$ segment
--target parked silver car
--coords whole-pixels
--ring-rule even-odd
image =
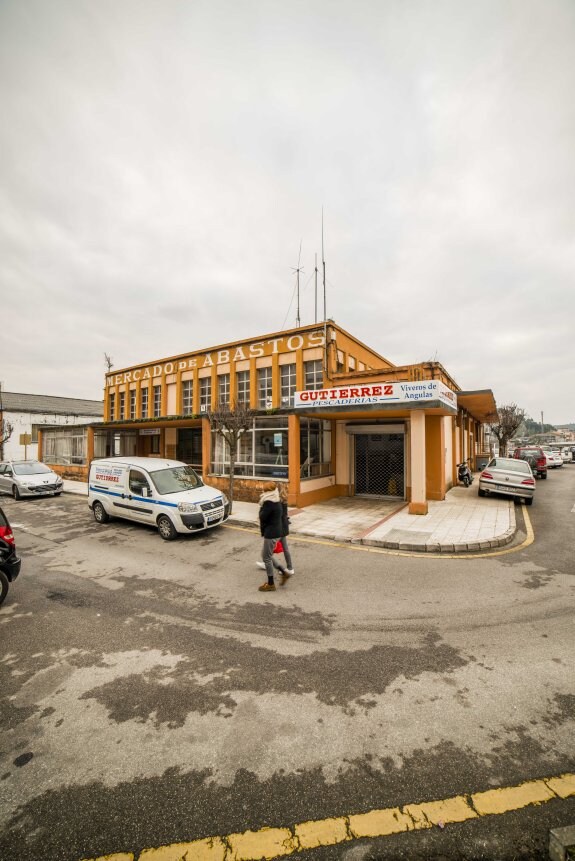
[[[527,461],[514,458],[495,457],[491,459],[479,476],[479,483],[478,496],[484,496],[494,493],[514,497],[523,498],[527,505],[532,505],[536,485],[532,470]]]
[[[0,463],[0,492],[12,495],[16,500],[26,496],[52,495],[59,496],[63,489],[63,480],[46,465],[36,460],[27,460],[25,461],[5,461]]]

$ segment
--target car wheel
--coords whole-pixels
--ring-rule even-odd
[[[8,593],[9,585],[9,581],[4,572],[0,571],[0,605],[3,603]]]
[[[481,497],[485,497],[486,495],[486,491],[480,488],[478,490],[478,496]]]
[[[104,507],[101,502],[97,501],[93,505],[93,512],[94,518],[98,523],[102,524],[108,522],[110,518]]]
[[[13,484],[12,489],[12,494],[14,499],[16,500],[20,500],[21,498],[21,494],[17,486]]]
[[[533,498],[531,497],[529,498],[525,498],[524,501],[527,506],[532,505],[533,501]]]
[[[54,495],[55,497],[59,497],[61,495],[61,491],[57,492],[55,492]]]
[[[166,515],[162,515],[158,518],[157,523],[158,531],[163,540],[169,541],[176,539],[178,534],[171,520]]]
[[[543,479],[547,479],[547,474],[546,472],[544,473],[540,473],[540,478]]]

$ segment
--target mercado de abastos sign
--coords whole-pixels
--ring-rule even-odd
[[[439,403],[455,410],[457,409],[457,397],[455,392],[438,380],[416,382],[381,382],[362,385],[352,385],[296,392],[294,396],[294,407],[301,409],[393,405],[411,405],[415,403],[429,404],[431,402]]]
[[[315,331],[283,337],[278,337],[211,351],[178,357],[151,365],[145,365],[106,375],[106,385],[110,387],[127,383],[141,382],[162,376],[195,369],[211,368],[215,366],[288,352],[296,352],[307,348],[320,347],[325,344],[325,336],[322,330]]]

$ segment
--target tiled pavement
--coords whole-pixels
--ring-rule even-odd
[[[468,552],[503,546],[512,540],[516,531],[514,501],[503,498],[478,498],[477,483],[468,488],[460,487],[451,488],[444,501],[429,501],[428,515],[409,515],[406,502],[352,497],[341,497],[301,509],[290,509],[291,533],[407,551],[436,552]],[[229,523],[258,528],[258,504],[235,501]],[[86,483],[64,481],[64,491],[87,495]]]

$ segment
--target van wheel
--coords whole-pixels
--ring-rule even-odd
[[[17,486],[13,484],[12,489],[12,493],[13,497],[16,501],[21,499],[21,495],[19,490]]]
[[[0,605],[3,603],[8,593],[9,586],[9,582],[7,577],[2,570],[0,572]]]
[[[163,539],[168,541],[176,539],[178,534],[171,520],[165,515],[161,515],[157,521],[157,525],[159,533],[162,538]]]
[[[93,510],[94,519],[101,524],[108,522],[110,518],[108,514],[100,501],[94,502],[92,510]]]
[[[478,490],[478,496],[481,497],[485,497],[486,495],[486,491],[480,488]]]

